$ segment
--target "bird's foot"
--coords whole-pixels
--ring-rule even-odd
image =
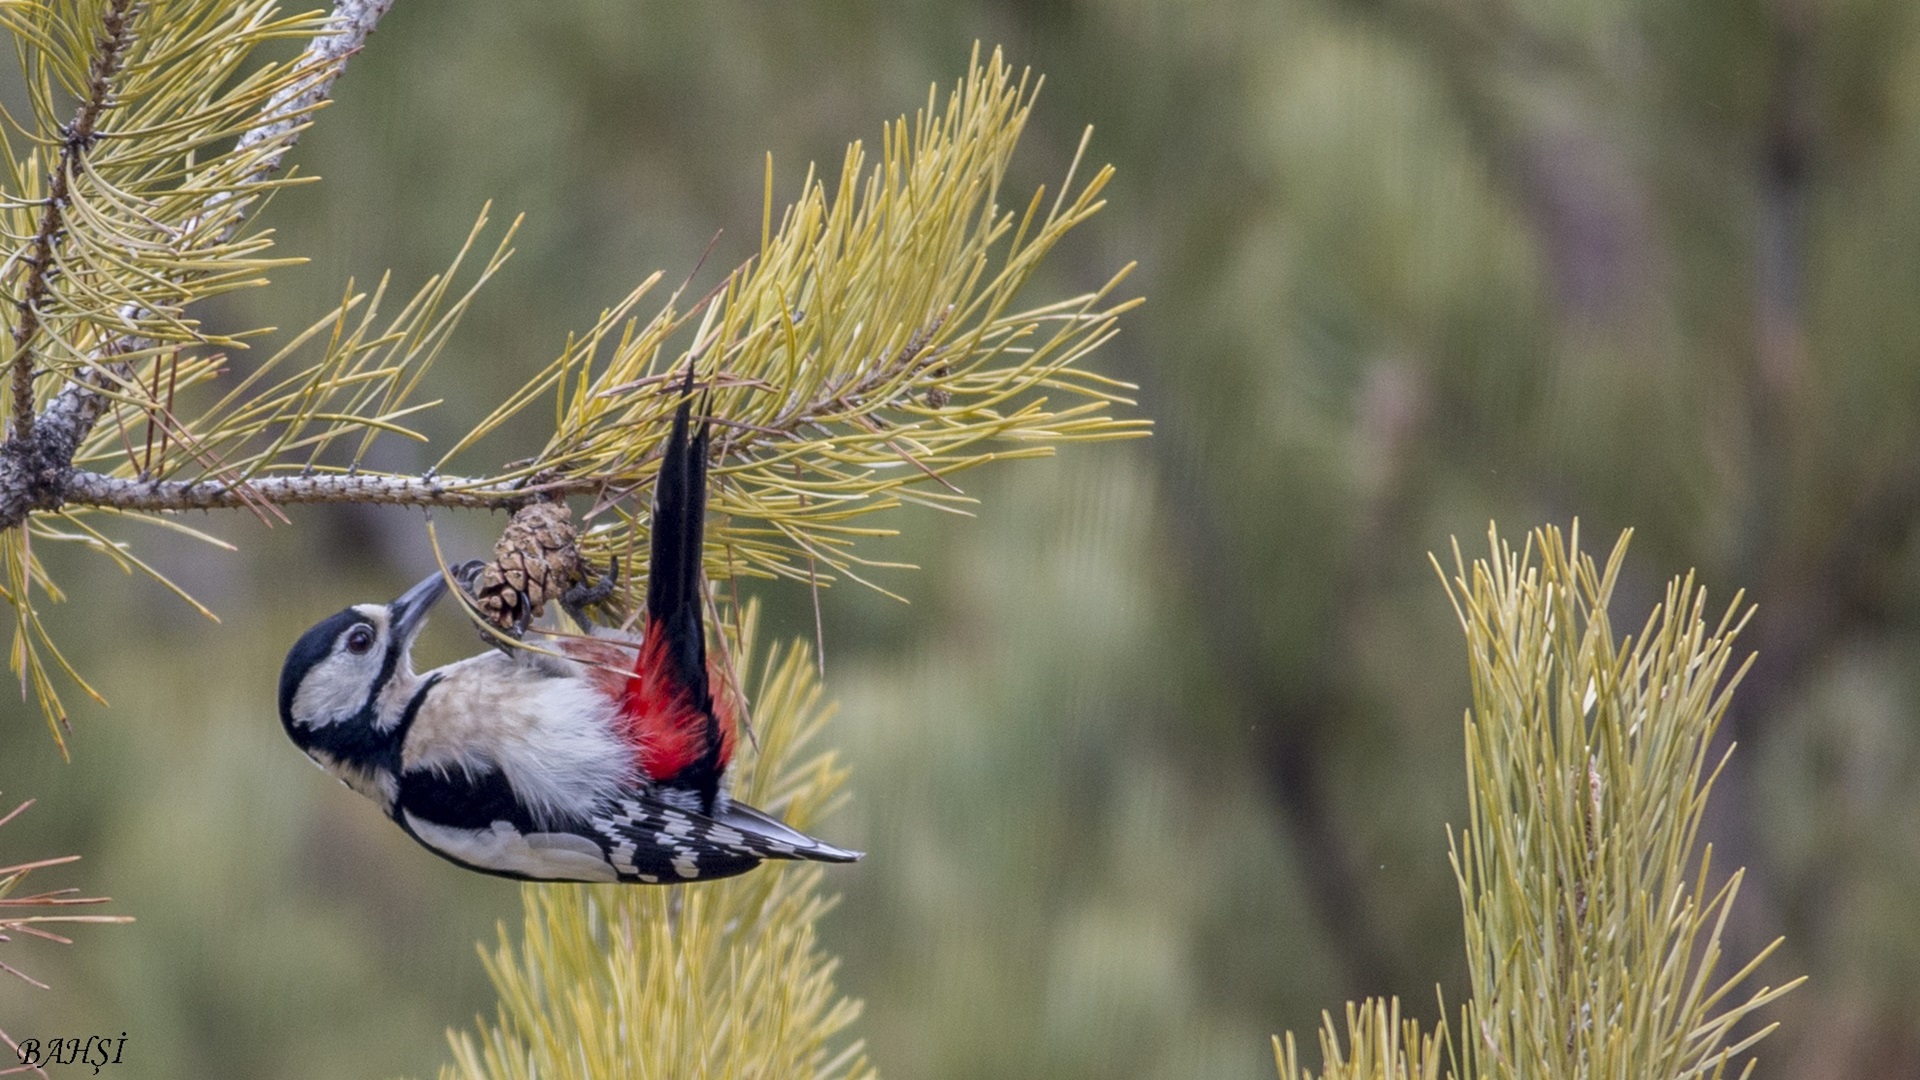
[[[597,580],[576,584],[565,591],[559,599],[562,607],[578,626],[584,629],[591,625],[587,609],[606,603],[614,594],[619,571],[618,556],[610,558],[609,568]]]
[[[450,577],[465,592],[471,597],[476,590],[478,577],[487,564],[484,560],[471,559],[454,565],[449,568]]]

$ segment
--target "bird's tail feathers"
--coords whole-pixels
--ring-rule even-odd
[[[690,361],[656,481],[651,528],[647,612],[650,633],[663,635],[681,682],[704,709],[707,691],[701,579],[709,424],[703,420],[697,431],[690,431],[693,399],[693,367]]]
[[[749,838],[752,847],[770,857],[841,863],[859,861],[864,853],[836,847],[799,831],[764,812],[730,799],[724,808],[715,808],[714,821],[738,831]]]

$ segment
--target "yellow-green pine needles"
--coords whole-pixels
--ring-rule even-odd
[[[0,21],[15,42],[28,103],[24,115],[0,114],[0,234],[5,237],[0,365],[12,386],[3,399],[13,464],[49,452],[46,440],[32,441],[43,410],[53,410],[71,441],[25,465],[55,475],[70,465],[124,453],[116,472],[157,480],[184,466],[197,475],[238,475],[220,453],[236,432],[179,421],[178,394],[215,374],[224,357],[260,330],[210,334],[187,310],[208,297],[264,283],[268,271],[298,260],[269,258],[270,235],[242,230],[247,213],[292,177],[273,175],[273,164],[304,128],[286,102],[337,69],[338,63],[306,54],[291,62],[255,62],[255,49],[283,38],[311,38],[332,32],[323,14],[281,15],[273,0],[17,0],[0,5]],[[116,540],[109,540],[56,499],[0,536],[0,599],[14,610],[8,661],[26,695],[38,701],[60,748],[66,714],[53,672],[97,699],[47,635],[36,602],[61,598],[33,549],[34,542],[79,542],[175,588]],[[390,417],[354,417],[345,426],[362,428]],[[99,425],[75,416],[110,413]]]
[[[258,199],[295,179],[267,174],[260,164],[298,133],[242,148],[232,144],[283,91],[316,77],[311,62],[249,64],[255,48],[283,37],[310,37],[324,29],[321,15],[280,16],[271,0],[62,0],[0,6],[0,21],[13,35],[31,105],[29,117],[6,115],[0,129],[6,172],[0,226],[13,247],[0,278],[10,296],[31,295],[35,325],[24,341],[9,333],[0,348],[30,350],[36,370],[66,375],[101,366],[107,345],[137,339],[136,354],[178,345],[233,344],[233,337],[213,338],[183,310],[208,296],[263,283],[266,272],[289,261],[266,257],[270,236],[238,231],[243,217]],[[35,380],[41,402],[63,383],[43,375]],[[75,123],[85,119],[88,137],[76,138]],[[62,199],[49,201],[49,184],[61,189]]]
[[[453,286],[488,223],[484,210],[446,271],[429,279],[397,314],[384,318],[385,279],[370,297],[349,292],[333,310],[222,392],[216,385],[234,364],[226,352],[154,351],[121,359],[121,382],[102,390],[102,415],[74,456],[74,464],[110,478],[148,483],[176,479],[240,488],[259,477],[283,474],[342,475],[357,470],[374,437],[383,433],[424,441],[404,425],[408,417],[433,404],[410,400],[426,370],[449,339],[477,293],[507,259],[517,220],[505,230],[477,274],[457,293]],[[26,690],[36,697],[62,750],[65,709],[53,673],[59,672],[96,701],[100,700],[52,641],[40,617],[34,596],[56,601],[62,596],[33,553],[35,543],[75,543],[107,557],[124,573],[140,573],[178,595],[204,617],[214,614],[132,550],[131,544],[101,531],[105,522],[141,521],[227,548],[227,543],[158,512],[69,504],[56,511],[35,514],[19,527],[0,534],[0,600],[15,609],[15,630],[8,660]],[[278,508],[258,497],[244,502],[264,519],[278,519]],[[295,372],[286,370],[317,341],[319,354]],[[343,441],[349,452],[322,456]]]
[[[1013,303],[1046,253],[1072,228],[1098,211],[1109,168],[1076,185],[1079,156],[1050,202],[1044,189],[1012,208],[1001,205],[1001,184],[1038,88],[995,54],[983,64],[979,58],[942,106],[936,93],[911,123],[904,117],[884,130],[879,160],[871,165],[859,142],[849,148],[833,188],[810,174],[775,228],[769,162],[761,252],[705,299],[683,306],[679,290],[644,324],[626,317],[659,278],[651,279],[576,340],[524,395],[505,405],[451,451],[465,449],[545,390],[556,395],[556,433],[543,452],[509,476],[603,477],[607,518],[585,539],[589,554],[601,558],[634,550],[644,515],[617,498],[648,484],[675,399],[663,391],[689,362],[696,366],[716,423],[712,529],[711,572],[824,580],[878,564],[854,552],[856,539],[892,532],[854,519],[907,501],[954,511],[971,502],[950,478],[988,461],[1049,454],[1061,443],[1142,435],[1146,422],[1111,416],[1131,388],[1085,369],[1080,362],[1116,332],[1118,316],[1137,302],[1112,300],[1126,268],[1095,292],[1018,311]]]
[[[104,475],[152,481],[178,477],[238,485],[261,475],[358,472],[371,441],[382,433],[425,442],[403,422],[436,402],[412,402],[412,395],[483,287],[509,258],[519,219],[509,225],[476,275],[456,294],[454,286],[490,221],[486,207],[445,271],[433,276],[382,326],[389,281],[384,277],[370,296],[354,292],[352,283],[334,308],[192,413],[185,407],[216,391],[215,383],[238,365],[220,353],[171,356],[161,369],[170,399],[162,411],[117,395],[74,460]],[[320,353],[297,371],[286,370],[316,342]],[[352,453],[330,456],[326,452],[343,439],[352,444]]]
[[[1472,993],[1455,1040],[1443,1022],[1427,1037],[1379,1001],[1348,1011],[1346,1054],[1330,1016],[1321,1035],[1324,1077],[1433,1078],[1444,1049],[1450,1078],[1718,1078],[1752,1071],[1750,1051],[1774,1026],[1758,1026],[1754,1013],[1799,984],[1741,990],[1778,942],[1728,972],[1723,931],[1743,873],[1715,880],[1711,848],[1696,844],[1706,801],[1723,760],[1709,749],[1742,671],[1733,664],[1733,643],[1747,615],[1738,596],[1716,620],[1690,574],[1674,581],[1636,634],[1616,639],[1608,611],[1630,538],[1623,534],[1603,566],[1579,550],[1577,527],[1570,538],[1553,528],[1538,529],[1518,552],[1490,532],[1491,555],[1468,566],[1456,543],[1448,592],[1468,641],[1473,705],[1465,721],[1469,822],[1448,836],[1461,895]],[[1285,1080],[1306,1076],[1290,1036],[1275,1047]]]
[[[1348,1003],[1345,1015],[1345,1041],[1332,1016],[1324,1013],[1319,1043],[1323,1065],[1321,1073],[1313,1074],[1302,1066],[1295,1038],[1290,1032],[1273,1040],[1277,1068],[1283,1080],[1320,1077],[1326,1080],[1438,1080],[1445,1061],[1444,1024],[1438,1034],[1421,1035],[1416,1021],[1401,1019],[1398,1000],[1370,999],[1358,1005]]]
[[[500,999],[496,1019],[451,1037],[455,1064],[442,1070],[441,1080],[675,1080],[683,1077],[854,1080],[873,1076],[858,1041],[844,1037],[860,1008],[834,988],[835,963],[817,944],[814,926],[834,902],[821,893],[823,871],[813,865],[770,863],[744,876],[692,886],[523,885],[525,916],[517,941],[502,926],[499,945],[481,952]],[[804,643],[769,648],[757,671],[740,671],[739,685],[750,688],[759,748],[734,765],[734,793],[805,829],[831,810],[845,775],[830,753],[810,753],[807,747],[830,715]],[[743,660],[757,656],[751,611],[730,651]]]

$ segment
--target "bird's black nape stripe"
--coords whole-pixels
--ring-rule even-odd
[[[651,528],[647,613],[650,625],[658,626],[665,636],[667,653],[680,685],[687,690],[699,707],[710,712],[711,702],[706,667],[701,580],[709,423],[703,421],[697,435],[690,435],[694,367],[689,363],[656,483]]]
[[[391,680],[397,668],[401,655],[408,647],[409,643],[402,640],[398,634],[389,633],[388,639],[382,660],[382,665],[365,702],[362,713],[370,717],[375,714],[377,701]]]
[[[428,676],[416,689],[399,719],[389,730],[377,726],[378,714],[372,699],[349,721],[327,725],[305,732],[299,742],[303,747],[323,751],[339,762],[398,774],[402,761],[402,747],[407,733],[431,691],[443,677],[439,673]]]

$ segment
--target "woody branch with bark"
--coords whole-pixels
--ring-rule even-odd
[[[1098,211],[1109,169],[1078,180],[1079,157],[1058,189],[1003,206],[1001,183],[1039,84],[978,54],[958,85],[885,128],[875,160],[855,142],[833,181],[809,171],[796,199],[777,214],[769,160],[758,253],[697,295],[691,281],[665,291],[658,272],[632,288],[420,474],[387,473],[365,464],[377,439],[427,440],[414,427],[430,367],[505,258],[519,223],[490,230],[485,209],[447,268],[396,305],[386,277],[368,292],[349,284],[315,322],[280,342],[265,328],[215,326],[198,314],[207,299],[267,282],[288,263],[254,219],[274,190],[308,180],[280,167],[392,0],[338,0],[330,13],[284,16],[267,0],[50,0],[0,4],[0,20],[18,41],[31,108],[0,123],[0,153],[7,165],[0,215],[11,244],[1,271],[7,440],[0,447],[0,597],[15,616],[9,661],[64,748],[64,688],[94,695],[41,619],[43,602],[64,598],[34,546],[72,542],[156,579],[205,612],[119,536],[131,518],[222,542],[180,522],[180,511],[242,509],[272,525],[286,505],[323,502],[504,509],[579,497],[579,555],[592,564],[634,566],[645,544],[649,487],[676,393],[666,383],[691,365],[715,426],[709,568],[717,576],[785,577],[817,585],[877,566],[855,544],[890,531],[855,519],[905,502],[965,513],[955,474],[993,460],[1050,453],[1060,443],[1142,435],[1145,422],[1112,416],[1130,388],[1085,369],[1083,359],[1111,336],[1130,301],[1112,298],[1126,268],[1094,292],[1029,306],[1023,290],[1063,234]],[[533,407],[553,409],[553,434],[534,452],[492,446],[503,422]],[[292,61],[259,61],[258,46],[292,37],[306,46]],[[614,611],[632,609],[644,582],[618,581]]]

